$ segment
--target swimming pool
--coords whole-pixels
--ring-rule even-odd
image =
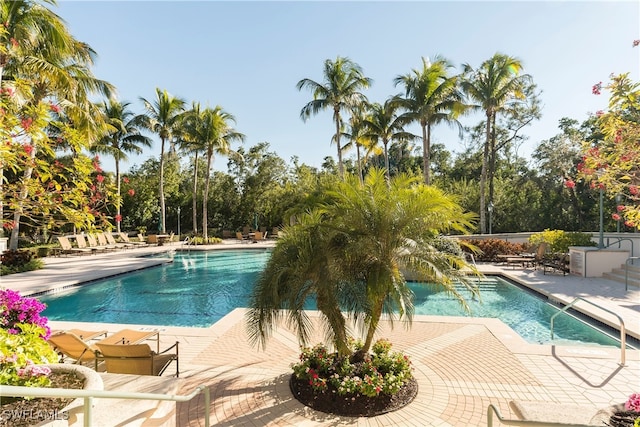
[[[269,252],[265,250],[226,250],[182,253],[175,254],[173,263],[147,269],[73,288],[57,293],[37,297],[48,306],[43,314],[51,320],[174,326],[208,327],[237,307],[246,307],[249,301],[253,285],[269,259]],[[482,302],[467,298],[472,311],[466,314],[454,298],[428,284],[409,283],[415,295],[415,314],[487,317],[498,317],[530,343],[550,343],[549,319],[559,309],[499,277],[490,277],[480,282]],[[554,326],[555,344],[576,344],[589,343],[597,345],[620,346],[617,340],[572,316],[563,314],[556,319]]]

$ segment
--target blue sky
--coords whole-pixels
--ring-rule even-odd
[[[640,2],[516,1],[473,1],[353,2],[197,1],[61,1],[52,9],[66,21],[73,36],[89,44],[98,54],[94,75],[117,86],[119,99],[131,102],[134,112],[143,112],[139,97],[153,99],[156,86],[174,95],[212,107],[219,105],[236,117],[236,129],[246,135],[245,147],[268,141],[270,148],[287,161],[294,155],[307,164],[319,167],[326,155],[336,157],[336,149],[330,142],[334,127],[330,112],[324,112],[304,122],[300,119],[300,109],[313,98],[310,92],[299,92],[294,85],[304,77],[321,82],[323,61],[345,55],[360,65],[375,84],[365,92],[370,101],[380,102],[401,91],[392,84],[394,78],[421,66],[421,57],[445,56],[459,69],[464,62],[475,67],[498,52],[518,57],[542,92],[543,118],[524,130],[529,139],[518,152],[528,158],[539,142],[558,134],[558,120],[566,116],[581,121],[597,110],[606,109],[607,95],[593,96],[590,87],[600,81],[607,82],[611,73],[630,72],[633,80],[640,81],[640,47],[632,48],[633,39],[640,39]],[[465,148],[455,132],[444,126],[433,129],[433,142],[445,144],[450,151],[459,152]],[[154,137],[154,147],[140,156],[132,156],[124,169],[159,154],[159,141]],[[470,116],[461,120],[466,126],[480,122],[481,116]],[[226,170],[226,158],[216,158],[214,168]],[[105,169],[112,170],[112,160],[104,158]],[[418,127],[409,129],[418,134]]]

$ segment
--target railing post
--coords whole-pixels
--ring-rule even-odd
[[[92,396],[88,396],[84,398],[84,427],[91,427],[92,423],[92,414],[93,398]]]

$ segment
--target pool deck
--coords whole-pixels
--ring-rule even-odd
[[[332,425],[375,426],[486,426],[488,404],[495,404],[506,418],[515,417],[508,403],[512,400],[560,405],[589,417],[599,409],[625,401],[630,394],[640,392],[640,350],[626,350],[626,365],[620,366],[621,349],[594,347],[573,347],[529,344],[497,319],[426,316],[415,316],[410,330],[395,322],[393,331],[386,321],[377,335],[392,339],[395,350],[402,350],[411,357],[419,385],[419,392],[414,402],[401,410],[371,418],[353,418],[332,416],[307,408],[294,399],[288,387],[289,365],[297,360],[299,347],[293,331],[283,326],[276,331],[264,351],[248,346],[244,325],[244,309],[237,309],[209,328],[188,328],[164,326],[105,324],[51,321],[52,328],[106,329],[112,332],[125,328],[159,330],[162,349],[178,340],[180,344],[180,365],[179,394],[187,394],[199,385],[208,385],[212,394],[211,424],[223,426],[309,426]],[[486,274],[500,274],[536,289],[557,301],[568,302],[579,296],[623,317],[629,335],[640,338],[640,289],[633,287],[625,293],[623,284],[599,278],[584,278],[554,274],[543,275],[539,270],[506,267],[486,264],[478,267]],[[18,290],[24,295],[46,291],[166,262],[163,258],[138,258],[142,253],[161,252],[173,248],[165,246],[94,255],[47,258],[43,270],[0,278],[0,287]],[[201,396],[189,402],[177,405],[175,426],[204,426],[203,400]],[[607,323],[617,324],[617,318],[581,301],[576,307]],[[265,247],[274,243],[263,242],[249,245],[232,243],[210,247],[216,249]],[[130,416],[117,425],[150,425],[149,421]],[[94,425],[116,425],[111,417],[107,422],[98,418]],[[318,322],[317,312],[309,312],[313,321]],[[321,341],[318,334],[312,338],[312,343]]]

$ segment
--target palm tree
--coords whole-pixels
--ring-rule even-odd
[[[405,117],[410,120],[418,122],[422,130],[424,180],[425,184],[430,184],[430,159],[431,129],[434,124],[445,123],[462,128],[457,118],[464,110],[463,97],[458,88],[458,81],[457,77],[449,75],[449,70],[454,67],[444,58],[436,56],[433,63],[422,57],[423,69],[413,69],[411,73],[405,75],[397,76],[394,80],[395,85],[403,85],[405,89],[405,96],[396,98],[402,107],[406,110]]]
[[[519,59],[502,54],[496,53],[493,57],[483,62],[478,69],[473,69],[469,64],[464,64],[464,77],[461,83],[462,88],[467,95],[477,103],[472,108],[484,110],[486,119],[485,140],[483,151],[480,190],[480,233],[486,233],[486,203],[485,191],[487,176],[487,168],[489,153],[494,151],[496,118],[499,112],[503,110],[509,102],[521,96],[523,85],[528,79],[529,75],[521,75],[522,64]]]
[[[144,98],[140,98],[144,105],[146,112],[137,118],[143,128],[147,129],[152,132],[158,134],[161,140],[161,147],[159,167],[159,192],[161,216],[160,232],[166,233],[166,212],[164,192],[164,173],[165,145],[166,141],[170,141],[178,128],[184,108],[185,102],[183,99],[170,95],[167,91],[156,88],[156,99],[151,102]]]
[[[298,90],[307,89],[311,90],[314,98],[302,108],[300,115],[304,122],[312,115],[329,108],[333,108],[333,119],[335,123],[335,133],[332,139],[336,141],[338,160],[339,172],[342,177],[344,172],[342,158],[342,148],[340,144],[342,125],[341,110],[352,108],[357,104],[366,101],[366,97],[359,91],[371,86],[372,80],[364,76],[361,67],[349,59],[338,56],[335,61],[327,59],[324,64],[324,81],[320,83],[306,78],[299,81],[296,86]]]
[[[182,122],[180,131],[181,147],[185,152],[194,154],[193,167],[193,187],[192,210],[193,233],[197,236],[197,206],[198,172],[198,157],[201,152],[205,151],[204,142],[198,139],[198,125],[201,112],[201,107],[199,102],[193,102],[190,110],[185,113],[184,118]]]
[[[390,170],[388,152],[388,143],[394,141],[400,142],[416,140],[416,136],[404,130],[404,126],[408,120],[405,116],[401,116],[397,113],[400,105],[394,97],[386,100],[384,104],[375,103],[371,105],[371,112],[364,121],[364,125],[367,129],[365,136],[374,141],[381,140],[384,150],[384,155],[386,175],[388,180],[390,179]]]
[[[206,108],[200,112],[200,107],[198,104],[189,114],[185,121],[188,125],[186,127],[189,140],[194,141],[191,145],[192,149],[204,151],[207,159],[206,174],[202,200],[202,235],[206,243],[208,236],[208,211],[207,206],[209,202],[209,185],[211,181],[211,166],[213,162],[213,158],[215,154],[228,155],[235,153],[231,148],[231,143],[237,141],[243,141],[245,136],[232,128],[230,124],[235,123],[235,117],[225,111],[219,106],[212,108]],[[194,188],[194,199],[196,193]]]
[[[91,148],[91,152],[109,155],[113,157],[115,161],[115,165],[117,192],[118,199],[120,200],[121,189],[120,168],[120,162],[128,160],[127,153],[132,153],[139,154],[143,152],[142,147],[151,147],[151,139],[141,134],[139,120],[136,120],[132,111],[128,108],[130,104],[129,102],[122,103],[115,100],[110,100],[112,101],[100,103],[99,107],[103,114],[109,130]],[[116,222],[117,232],[121,232],[120,223],[120,212],[121,202],[117,201]]]
[[[413,312],[412,294],[406,283],[405,273],[410,272],[421,281],[433,283],[454,296],[466,307],[465,301],[453,284],[461,283],[477,295],[477,289],[466,272],[475,272],[460,253],[438,251],[439,233],[454,230],[467,233],[471,226],[472,214],[464,213],[460,206],[438,189],[420,184],[420,178],[400,174],[388,181],[382,169],[371,169],[362,185],[356,176],[348,175],[325,192],[327,198],[320,207],[302,216],[299,223],[286,229],[254,289],[247,317],[247,328],[251,342],[264,346],[280,318],[286,316],[288,323],[295,326],[299,340],[305,346],[308,342],[312,325],[303,309],[308,297],[314,296],[325,323],[326,339],[331,341],[340,354],[358,360],[369,350],[381,317],[385,313],[392,319],[411,320]],[[361,352],[351,355],[347,343],[350,332],[348,319],[361,326],[365,340]]]

